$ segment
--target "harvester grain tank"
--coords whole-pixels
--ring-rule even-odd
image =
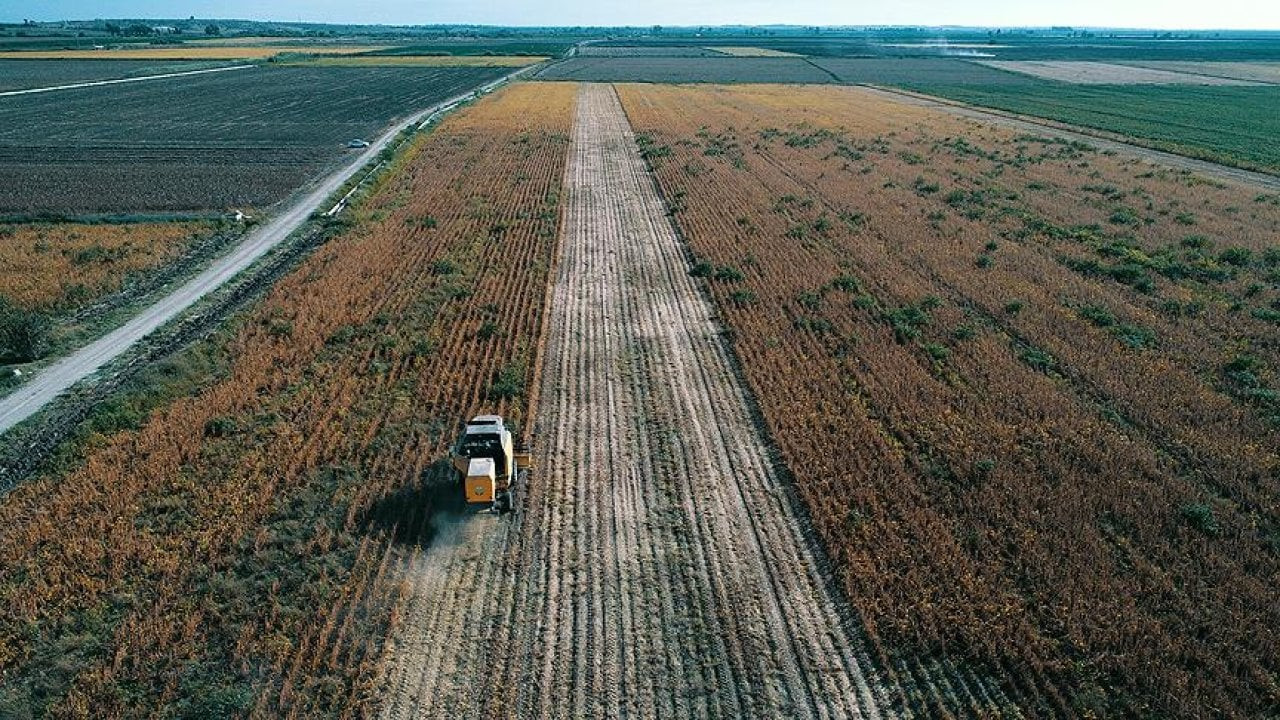
[[[457,474],[457,482],[468,506],[484,505],[498,513],[510,512],[516,508],[520,488],[524,486],[532,465],[530,453],[522,446],[518,447],[512,433],[506,426],[501,415],[479,415],[467,423],[454,446],[451,459]]]

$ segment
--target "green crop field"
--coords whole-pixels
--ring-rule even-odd
[[[1280,173],[1280,115],[1280,87],[1231,87],[1102,85],[1086,86],[1044,81],[1012,85],[947,85],[907,81],[899,84],[910,89],[978,105],[1121,134],[1150,147],[1266,172]]]

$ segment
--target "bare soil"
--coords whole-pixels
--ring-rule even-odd
[[[980,63],[994,68],[1031,75],[1040,78],[1076,84],[1121,84],[1228,85],[1252,85],[1257,84],[1246,79],[1185,72],[1177,70],[1142,67],[1090,61],[1001,61],[993,60]]]
[[[583,85],[570,151],[560,254],[552,296],[534,439],[537,467],[518,514],[506,517],[460,513],[440,516],[437,535],[409,561],[402,615],[385,664],[383,718],[484,717],[555,718],[602,717],[878,717],[887,700],[845,603],[834,590],[791,486],[777,473],[709,303],[694,284],[682,246],[642,160],[615,91],[608,85]]]

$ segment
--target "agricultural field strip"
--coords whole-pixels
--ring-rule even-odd
[[[249,69],[257,66],[245,64],[197,70],[186,71],[145,76],[84,82],[54,86],[0,92],[0,97],[16,96],[84,88],[166,79],[187,76],[238,70]]]
[[[1166,71],[1252,81],[1258,83],[1275,85],[1280,83],[1280,62],[1241,62],[1219,61],[1117,61],[1121,64]]]
[[[402,634],[392,640],[383,718],[507,716],[533,718],[604,717],[879,717],[885,694],[863,651],[848,608],[827,581],[824,561],[807,536],[796,500],[774,469],[711,308],[690,276],[685,253],[635,145],[635,140],[613,88],[604,84],[582,87],[566,176],[566,200],[535,430],[537,465],[525,505],[514,518],[470,517],[444,527],[437,543],[418,557],[411,572]]]
[[[1280,177],[1243,169],[1155,149],[1095,134],[1088,128],[1057,123],[1053,121],[986,108],[927,94],[876,85],[859,85],[868,91],[921,107],[942,110],[958,116],[1045,136],[1084,143],[1103,151],[1123,152],[1136,155],[1150,162],[1181,171],[1188,171],[1213,180],[1238,184],[1273,191],[1280,191]]]
[[[1039,78],[1075,84],[1119,84],[1229,85],[1250,86],[1260,84],[1248,80],[1210,75],[1103,62],[1081,61],[1018,61],[983,60],[976,63],[997,69],[1024,74]]]
[[[248,235],[236,249],[203,272],[117,329],[50,366],[0,400],[0,434],[26,419],[59,395],[121,355],[134,344],[248,267],[305,223],[309,216],[349,179],[376,158],[403,130],[421,122],[442,107],[458,104],[477,92],[473,90],[417,112],[388,129],[352,162],[331,174],[297,202]],[[496,87],[491,82],[486,88]]]

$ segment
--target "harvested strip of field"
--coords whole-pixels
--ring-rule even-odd
[[[579,57],[557,62],[538,72],[537,79],[600,82],[709,83],[799,83],[810,84],[835,82],[831,75],[815,67],[802,58],[770,58],[750,57],[736,58],[723,56],[690,58],[670,57]]]
[[[362,53],[389,49],[385,46],[288,45],[238,46],[181,45],[172,47],[129,47],[103,50],[11,51],[0,52],[0,59],[29,60],[46,60],[50,59],[69,60],[261,60],[282,54],[341,55]]]
[[[1280,292],[1271,279],[1280,268],[1280,196],[1243,187],[1216,185],[1124,155],[967,121],[849,88],[636,86],[621,89],[625,107],[721,314],[767,425],[829,548],[851,601],[905,696],[903,715],[1079,717],[1154,714],[1188,718],[1264,716],[1276,701],[1280,611],[1274,579],[1280,571],[1280,454],[1274,441],[1280,417]],[[985,695],[994,679],[1007,701]]]
[[[129,275],[158,267],[174,259],[197,237],[212,230],[212,223],[203,222],[174,223],[106,224],[37,224],[0,226],[0,303],[8,302],[29,311],[73,310],[119,288]]]
[[[580,95],[566,183],[566,210],[537,411],[535,472],[525,507],[514,518],[464,517],[445,525],[447,541],[428,548],[413,566],[402,633],[393,644],[384,718],[451,717],[573,718],[580,717],[878,717],[885,700],[840,598],[830,589],[788,487],[774,470],[709,306],[689,276],[686,257],[634,146],[634,140],[612,87],[586,85]]]
[[[220,210],[262,208],[280,201],[348,156],[345,144],[353,138],[373,139],[394,120],[506,74],[504,68],[376,67],[257,67],[245,70],[0,99],[0,212],[77,214],[107,212]]]
[[[1207,62],[1185,61],[1126,61],[1125,64],[1169,72],[1204,75],[1270,84],[1280,84],[1280,62]]]
[[[548,60],[546,56],[494,55],[490,56],[478,55],[447,56],[442,55],[364,55],[360,56],[327,57],[298,61],[302,64],[326,67],[521,67],[535,64]]]
[[[523,422],[524,396],[533,379],[554,249],[574,88],[519,85],[479,101],[416,142],[367,204],[355,208],[354,226],[322,247],[225,334],[166,365],[155,385],[177,382],[182,396],[145,417],[128,398],[103,408],[92,420],[98,432],[71,467],[19,487],[0,501],[0,708],[13,715],[136,718],[139,707],[158,716],[350,717],[368,713],[368,691],[399,586],[395,565],[408,548],[430,539],[432,467],[449,445],[457,418],[488,408]]]
[[[1244,80],[1109,63],[1082,61],[976,61],[981,64],[998,69],[1071,84],[1104,85],[1252,85],[1257,83]]]
[[[707,49],[726,55],[736,57],[801,57],[795,53],[756,47],[734,46],[710,46]]]

